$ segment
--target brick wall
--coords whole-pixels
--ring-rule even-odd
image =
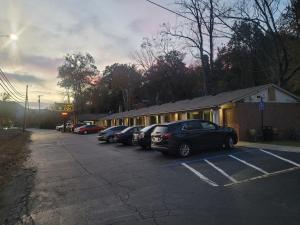
[[[287,138],[290,129],[295,129],[300,134],[300,103],[266,103],[264,113],[264,126],[271,126],[278,129],[279,133],[279,138]],[[260,130],[261,126],[261,117],[258,105],[258,103],[237,103],[234,109],[234,119],[236,124],[238,124],[238,131],[240,140],[250,140],[249,129],[253,128],[259,130]]]

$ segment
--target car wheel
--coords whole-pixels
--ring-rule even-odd
[[[84,131],[83,134],[88,134],[88,131]]]
[[[234,142],[232,137],[231,136],[227,136],[225,140],[224,147],[225,145],[225,149],[231,150],[230,149],[234,148]]]
[[[180,144],[178,149],[178,153],[180,157],[189,157],[187,156],[191,155],[192,150],[191,149],[190,145],[186,143],[181,143],[183,144]]]

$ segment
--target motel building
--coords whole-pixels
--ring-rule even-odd
[[[275,130],[280,135],[284,138],[292,130],[295,132],[300,132],[300,98],[297,96],[273,84],[269,84],[260,86],[220,93],[216,95],[212,95],[206,96],[158,105],[112,114],[101,118],[99,124],[106,127],[121,125],[133,126],[134,125],[140,125],[147,126],[153,124],[160,124],[175,121],[191,119],[202,119],[211,121],[221,126],[233,127],[237,132],[240,140],[250,140],[249,134],[250,130],[261,130],[261,118],[263,115],[263,126],[268,126]]]

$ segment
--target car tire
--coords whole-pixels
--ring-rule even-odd
[[[181,143],[178,147],[178,155],[183,158],[190,156],[192,152],[192,150],[189,144],[187,143]]]
[[[227,136],[225,139],[225,143],[222,145],[226,147],[224,148],[227,150],[229,150],[234,148],[234,141],[232,136]]]
[[[88,134],[88,131],[84,131],[83,134]]]

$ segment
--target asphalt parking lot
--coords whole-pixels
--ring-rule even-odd
[[[300,221],[300,197],[299,192],[300,176],[300,152],[278,151],[267,149],[236,148],[230,151],[222,151],[218,149],[212,149],[185,159],[180,159],[172,156],[166,157],[158,152],[143,150],[136,146],[125,146],[114,144],[98,143],[95,135],[83,135],[63,134],[53,131],[34,131],[31,144],[32,154],[32,161],[37,169],[34,188],[31,194],[29,203],[30,214],[35,224],[126,224],[130,225],[137,224],[188,224],[282,224],[286,225],[293,224],[298,225]]]

